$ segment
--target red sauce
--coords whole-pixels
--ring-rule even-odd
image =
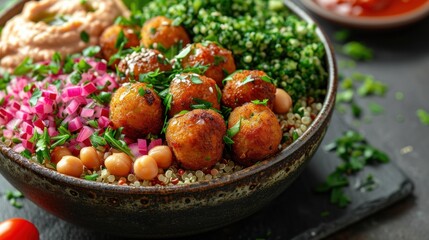
[[[413,11],[421,7],[429,2],[428,0],[313,0],[319,5],[339,14],[343,15],[354,16],[370,17],[391,16],[398,15]]]

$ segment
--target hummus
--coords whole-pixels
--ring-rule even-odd
[[[40,1],[33,1],[26,3],[21,14],[16,16],[6,23],[0,39],[0,67],[10,71],[17,66],[27,57],[32,58],[34,62],[48,60],[57,52],[63,55],[77,53],[89,46],[98,44],[100,36],[105,28],[113,24],[116,18],[121,15],[126,15],[129,13],[127,9],[120,0],[44,0]]]

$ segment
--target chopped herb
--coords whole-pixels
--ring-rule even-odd
[[[361,43],[359,42],[354,41],[346,44],[342,47],[342,52],[347,55],[356,60],[362,60],[367,61],[365,60],[370,60],[373,58],[373,54],[372,50]]]
[[[186,57],[191,51],[191,49],[192,45],[189,45],[181,51],[175,58],[178,59],[182,59]]]
[[[212,103],[202,99],[194,98],[193,97],[193,102],[197,103],[196,104],[192,104],[191,107],[193,109],[211,109],[213,105]]]
[[[104,138],[108,144],[112,147],[125,153],[130,156],[133,156],[128,146],[121,138],[122,138],[121,133],[122,129],[121,128],[114,130],[110,128],[107,128],[104,134],[103,133]]]
[[[147,94],[151,92],[148,90],[146,90],[142,87],[138,89],[138,91],[139,95],[143,97]]]
[[[6,199],[11,205],[12,206],[19,209],[23,207],[23,204],[17,200],[24,198],[23,194],[21,192],[17,191],[12,191],[8,190],[10,191],[6,191],[5,196]]]
[[[354,91],[350,89],[347,89],[347,90],[340,92],[337,93],[336,102],[339,103],[348,103],[352,102],[354,94]]]
[[[151,27],[150,30],[151,35],[154,35],[157,31],[157,29],[153,27]]]
[[[214,66],[216,66],[220,65],[220,64],[225,62],[226,61],[224,57],[222,56],[215,55],[214,58]]]
[[[87,124],[92,127],[94,128],[98,128],[99,126],[98,122],[95,120],[90,120],[86,122],[88,123]]]
[[[266,82],[271,83],[273,82],[271,78],[269,76],[265,75],[266,76],[262,76],[261,79]]]
[[[370,192],[377,188],[378,187],[378,183],[375,178],[374,178],[372,174],[368,174],[366,178],[361,181],[360,180],[356,182],[356,186],[355,187],[356,189],[361,191],[362,192]]]
[[[40,89],[36,88],[32,94],[31,99],[30,97],[29,102],[31,106],[35,106],[37,103],[37,102],[42,95],[42,91]]]
[[[103,105],[110,103],[111,97],[112,99],[112,93],[108,92],[101,91],[98,95],[96,94],[91,94],[91,97],[97,102]]]
[[[384,95],[387,91],[387,85],[386,85],[380,81],[375,80],[372,76],[366,76],[366,77],[363,84],[358,90],[359,95],[362,96],[367,96],[371,95],[384,96]]]
[[[241,86],[254,81],[256,79],[252,78],[254,77],[250,75],[246,77],[240,84],[240,86]]]
[[[50,137],[48,133],[48,130],[45,126],[43,133],[40,135],[38,134],[36,130],[33,136],[35,138],[36,148],[36,155],[38,162],[42,164],[45,160],[50,160]]]
[[[13,73],[13,74],[17,76],[21,76],[26,74],[33,70],[34,66],[31,59],[28,57],[26,57],[21,64],[16,67]]]
[[[345,30],[341,30],[334,33],[334,37],[336,41],[341,42],[347,41],[350,36],[350,32],[351,31],[343,29]]]
[[[82,52],[84,56],[89,57],[93,57],[101,51],[101,50],[100,46],[91,46],[83,50],[83,52]]]
[[[87,180],[92,181],[96,181],[99,176],[97,173],[95,173],[90,175],[86,175],[83,177]]]
[[[358,118],[360,118],[362,115],[362,111],[361,107],[354,102],[352,102],[351,105],[352,113],[353,117]]]
[[[191,75],[190,79],[191,77],[191,82],[195,84],[202,84],[203,83],[201,79],[197,76],[195,75]]]
[[[395,92],[395,99],[399,101],[405,100],[404,99],[404,93],[400,92]]]
[[[20,153],[22,156],[28,159],[30,159],[32,155],[32,153],[27,149],[26,149]]]
[[[90,137],[90,141],[93,146],[96,147],[102,146],[106,146],[107,144],[106,140],[101,136],[99,136],[98,132],[94,132]]]
[[[83,31],[80,33],[80,37],[83,42],[88,43],[90,39],[90,38],[89,34],[85,31]]]
[[[374,102],[370,103],[369,104],[368,106],[370,110],[373,114],[378,115],[382,113],[383,113],[384,110],[382,106],[376,103],[372,103]]]
[[[71,83],[75,85],[77,85],[80,81],[82,79],[82,75],[78,72],[76,72],[78,71],[74,72],[69,76],[70,78]]]
[[[50,66],[50,71],[54,74],[58,74],[61,67],[61,57],[60,53],[56,52],[55,52],[52,58],[51,62],[49,66]]]
[[[61,125],[58,129],[59,133],[58,135],[51,138],[51,139],[55,142],[51,144],[50,148],[52,149],[56,147],[56,146],[60,146],[64,145],[66,141],[70,139],[72,136],[72,135],[68,129],[63,125]]]
[[[121,49],[125,46],[128,41],[128,40],[125,36],[124,32],[121,29],[120,33],[119,33],[115,43],[115,48],[117,49]]]
[[[242,119],[240,118],[238,122],[237,120],[237,123],[229,129],[227,130],[226,134],[223,139],[224,139],[225,144],[230,145],[234,143],[235,142],[231,139],[240,131],[241,125],[241,123]]]
[[[295,141],[299,138],[299,134],[295,131],[293,131],[292,135],[293,141]]]
[[[77,69],[80,73],[84,73],[86,72],[93,67],[89,64],[83,59],[81,59],[76,66],[76,71]]]
[[[339,165],[335,169],[320,186],[316,188],[316,191],[321,192],[330,192],[331,196],[331,203],[338,205],[340,207],[344,207],[350,203],[350,199],[345,195],[343,189],[349,185],[348,176],[356,173],[362,170],[366,165],[380,163],[385,163],[389,162],[389,157],[383,152],[369,145],[363,136],[354,131],[347,131],[340,137],[333,142],[325,146],[325,150],[330,151],[335,151],[337,156],[341,158],[344,161]]]
[[[429,125],[429,113],[426,111],[422,109],[418,109],[416,113],[421,123],[425,125]]]
[[[251,102],[258,105],[262,105],[267,106],[268,100],[269,99],[263,99],[265,100],[260,101],[262,100],[252,100]]]

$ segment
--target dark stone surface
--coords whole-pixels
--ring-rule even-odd
[[[368,172],[372,172],[381,183],[378,189],[369,193],[360,193],[351,188],[353,204],[346,209],[342,210],[330,205],[328,196],[316,194],[312,191],[334,167],[338,160],[334,155],[319,150],[306,170],[294,184],[270,205],[251,217],[222,229],[186,239],[254,239],[258,238],[273,239],[285,239],[295,237],[302,233],[297,239],[304,239],[313,232],[317,233],[315,239],[330,233],[350,224],[406,195],[410,190],[409,180],[402,174],[399,168],[412,178],[415,184],[414,195],[378,213],[331,236],[330,239],[426,239],[429,233],[429,193],[427,182],[429,146],[428,142],[429,127],[421,124],[418,120],[415,113],[418,108],[429,110],[429,47],[429,19],[425,19],[417,24],[398,30],[386,32],[378,31],[368,32],[354,31],[351,38],[363,42],[375,50],[375,59],[367,63],[359,63],[356,70],[373,75],[389,85],[389,92],[385,98],[356,99],[365,109],[365,115],[371,116],[371,122],[357,125],[351,117],[335,115],[324,144],[336,137],[345,129],[352,124],[369,139],[372,144],[389,153],[392,159],[392,163],[368,169],[360,175],[365,177]],[[18,210],[13,208],[1,197],[0,202],[0,221],[13,217],[25,217],[34,222],[40,230],[42,239],[119,239],[112,236],[107,236],[102,233],[95,233],[76,227],[54,217],[24,199],[24,209]],[[372,116],[366,107],[369,102],[377,102],[384,106],[385,112],[379,116]],[[322,20],[322,26],[331,35],[338,28]],[[0,176],[0,193],[12,188]],[[403,92],[406,98],[402,101],[397,101],[394,96],[397,91]],[[410,145],[413,151],[406,153],[400,151]],[[322,211],[329,211],[330,215],[326,217],[319,216]],[[400,123],[396,119],[398,115],[404,116],[404,122]],[[344,58],[338,53],[339,59]]]

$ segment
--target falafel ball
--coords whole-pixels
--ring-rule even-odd
[[[142,48],[140,51],[136,51],[128,55],[119,62],[118,69],[119,71],[125,74],[125,79],[121,79],[122,82],[127,82],[131,79],[135,80],[139,80],[139,75],[144,74],[158,70],[161,72],[166,71],[170,71],[172,68],[172,66],[166,57],[160,52],[158,50]]]
[[[184,110],[191,110],[199,106],[203,105],[203,108],[211,107],[220,110],[220,90],[219,93],[216,87],[216,83],[213,79],[193,73],[183,73],[175,76],[175,77],[170,84],[169,91],[172,96],[171,107],[169,111],[169,116],[172,117],[178,113]]]
[[[224,88],[222,92],[222,104],[233,109],[246,103],[254,100],[258,100],[262,101],[268,98],[267,106],[272,110],[275,97],[276,89],[275,85],[271,81],[271,79],[265,72],[257,70],[242,70],[234,73],[228,77]]]
[[[138,138],[145,137],[149,134],[157,135],[161,132],[163,125],[164,119],[162,102],[160,98],[153,89],[149,87],[144,83],[126,83],[119,88],[114,94],[110,103],[110,119],[114,127],[117,128],[123,127],[123,132],[127,137],[134,138]]]
[[[179,44],[183,47],[190,43],[190,39],[185,29],[181,26],[176,26],[173,24],[173,20],[163,16],[157,16],[146,21],[142,28],[141,35],[141,45],[147,48],[164,49],[168,49],[175,45]]]
[[[252,165],[259,161],[265,159],[279,151],[279,147],[282,137],[282,132],[281,127],[275,114],[267,107],[263,105],[251,103],[248,103],[236,108],[231,112],[228,122],[228,129],[230,129],[238,124],[240,130],[231,138],[234,142],[232,145],[232,154],[234,160],[246,166]]]
[[[189,67],[193,67],[199,65],[209,66],[204,75],[211,78],[216,81],[217,84],[221,89],[223,85],[222,80],[235,71],[236,71],[236,67],[232,53],[228,50],[220,46],[215,43],[209,42],[203,43],[196,43],[192,45],[190,54],[183,58],[181,63],[184,68]]]
[[[166,133],[166,140],[169,146],[172,150],[176,159],[181,166],[187,169],[196,170],[209,168],[216,164],[222,157],[224,146],[223,138],[226,132],[226,126],[223,117],[218,113],[212,110],[196,109],[184,114],[178,114],[169,121]]]
[[[124,45],[124,49],[128,49],[132,47],[136,47],[140,45],[139,40],[138,34],[136,32],[132,27],[120,25],[112,25],[104,30],[99,40],[102,54],[104,59],[109,62],[111,57],[119,51],[115,46],[121,31],[123,32],[124,36],[127,40],[126,44]],[[111,64],[111,68],[117,66],[120,60],[118,59]]]

